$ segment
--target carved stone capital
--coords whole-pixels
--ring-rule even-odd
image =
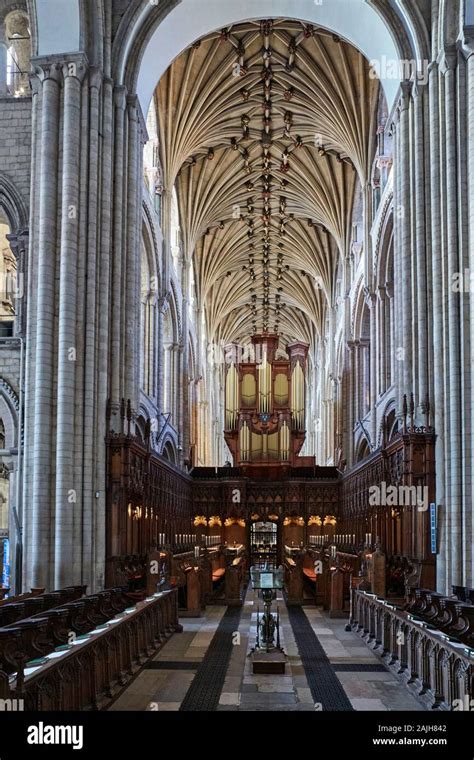
[[[9,241],[10,247],[16,259],[19,260],[25,253],[28,247],[29,235],[29,230],[22,230],[21,232],[9,234],[6,236],[8,241]]]
[[[127,91],[126,86],[121,85],[114,87],[114,104],[117,109],[124,111],[126,106],[127,98]]]
[[[89,69],[89,84],[90,88],[94,88],[100,90],[104,81],[103,71],[99,67],[95,66]]]
[[[81,83],[83,82],[87,72],[88,72],[89,66],[87,57],[82,53],[68,55],[67,57],[63,62],[61,68],[64,80],[71,78],[77,79]]]
[[[368,287],[364,287],[364,298],[365,302],[369,308],[370,310],[376,304],[377,298],[375,293],[371,291]]]
[[[31,59],[34,75],[41,84],[44,84],[46,80],[51,80],[60,85],[62,77],[61,63],[57,61],[53,61],[46,59]]]
[[[446,75],[449,71],[454,72],[458,64],[458,52],[456,48],[448,48],[440,52],[438,59],[439,70],[441,74]]]

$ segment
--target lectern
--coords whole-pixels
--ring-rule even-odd
[[[257,611],[257,624],[256,645],[250,654],[253,665],[253,673],[281,674],[285,673],[286,656],[280,644],[279,613],[278,606],[276,616],[271,612],[272,602],[277,596],[277,590],[283,589],[284,577],[283,567],[276,568],[265,566],[264,568],[250,567],[250,574],[253,589],[258,591],[259,598],[263,601],[264,608],[261,620],[259,611]]]

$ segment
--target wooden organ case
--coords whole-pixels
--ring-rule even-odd
[[[268,466],[282,473],[296,466],[315,466],[314,457],[300,457],[299,453],[305,440],[305,380],[308,345],[300,342],[289,344],[286,348],[286,357],[277,356],[279,339],[277,335],[263,334],[252,337],[252,356],[246,356],[241,346],[234,343],[226,347],[225,404],[225,438],[234,460],[234,466],[241,468],[242,474],[255,474],[264,467],[268,474]]]

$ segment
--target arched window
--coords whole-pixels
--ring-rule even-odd
[[[163,355],[162,359],[163,365],[163,413],[170,416],[168,422],[176,428],[177,422],[178,396],[179,366],[179,356],[177,343],[175,342],[172,312],[170,307],[166,312],[163,319]]]
[[[156,387],[155,378],[155,345],[156,323],[156,295],[151,275],[147,253],[143,247],[141,261],[141,293],[140,330],[141,340],[140,363],[140,384],[145,394],[151,397],[155,396]]]
[[[395,411],[393,408],[387,416],[385,421],[386,437],[387,443],[391,441],[395,436],[398,432],[398,420],[396,417]]]
[[[6,445],[6,436],[4,423],[2,419],[0,419],[0,449],[5,449]]]
[[[181,277],[181,267],[180,263],[181,253],[180,230],[179,209],[176,191],[173,187],[171,206],[171,224],[170,228],[171,234],[171,251],[175,270],[179,280]]]
[[[393,290],[394,276],[394,250],[393,227],[393,214],[389,212],[384,226],[379,249],[379,260],[377,314],[378,336],[377,365],[378,385],[379,395],[383,394],[391,387],[395,373],[394,361],[396,361],[394,349],[395,342],[394,333],[396,318],[394,311],[394,294]]]
[[[359,377],[359,419],[363,419],[370,409],[370,349],[370,312],[367,304],[364,304],[361,325],[361,330],[358,367]]]
[[[16,10],[11,12],[6,16],[4,24],[1,29],[0,46],[1,50],[0,69],[0,94],[9,94],[15,97],[22,97],[30,94],[29,76],[31,53],[31,36],[29,20],[24,11]]]
[[[177,461],[177,458],[175,450],[173,445],[169,440],[165,445],[162,452],[163,457],[171,463],[176,465]]]
[[[7,236],[11,231],[6,218],[0,208],[0,337],[11,337],[14,333],[15,315],[17,288],[17,262],[11,249]]]
[[[156,106],[153,100],[148,113],[147,122],[147,128],[149,139],[144,148],[143,163],[145,183],[148,189],[154,205],[155,210],[158,216],[159,222],[161,225],[161,195],[163,190],[162,177],[162,170],[159,152],[159,144]]]
[[[195,316],[194,312],[196,305],[196,293],[195,280],[194,261],[191,261],[190,265],[189,280],[188,305],[190,322],[194,322]]]
[[[360,443],[358,447],[356,459],[356,463],[361,461],[367,457],[370,453],[370,448],[368,443],[365,437]]]

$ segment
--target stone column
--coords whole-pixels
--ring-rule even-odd
[[[57,63],[45,62],[36,66],[36,73],[42,84],[41,134],[39,147],[40,173],[39,181],[38,244],[37,257],[38,265],[36,324],[35,385],[35,406],[33,439],[33,478],[31,504],[31,555],[29,559],[30,574],[27,583],[49,587],[52,582],[51,506],[53,502],[52,475],[53,435],[52,412],[54,404],[53,393],[53,368],[55,356],[54,335],[55,313],[55,293],[57,229],[57,199],[58,189],[59,129],[61,66]]]
[[[395,318],[393,324],[393,338],[392,351],[393,375],[392,380],[395,386],[396,408],[397,418],[401,421],[403,390],[403,368],[402,323],[402,291],[403,287],[402,270],[402,263],[401,226],[400,221],[403,210],[400,197],[399,157],[400,149],[399,110],[397,107],[396,120],[392,126],[394,149],[394,269],[394,294],[393,303]]]
[[[443,319],[443,258],[442,235],[441,200],[440,108],[440,85],[438,64],[434,63],[430,65],[429,78],[429,110],[430,144],[431,237],[433,290],[432,301],[433,346],[434,424],[436,432],[436,499],[438,504],[440,529],[439,546],[440,552],[437,559],[438,588],[445,590],[447,586],[446,572],[447,530],[445,476],[446,467],[445,456],[444,384],[445,358],[443,335],[444,330]]]
[[[164,316],[168,306],[166,299],[161,296],[158,298],[157,311],[156,364],[156,391],[158,415],[159,423],[158,428],[158,435],[164,422],[161,419],[164,412],[163,403],[163,393],[164,389],[163,385],[164,377],[165,352],[163,331],[164,333]]]
[[[460,326],[460,306],[459,293],[454,292],[452,285],[454,276],[459,272],[458,227],[458,191],[456,116],[457,91],[456,84],[457,61],[457,51],[445,53],[441,66],[441,71],[444,76],[444,111],[445,179],[446,183],[444,212],[446,221],[446,243],[447,261],[445,258],[446,274],[442,288],[447,294],[447,334],[448,346],[447,357],[448,361],[446,381],[449,392],[448,396],[449,422],[449,459],[446,506],[449,513],[450,566],[449,573],[449,582],[453,584],[462,583],[462,554],[459,548],[463,545],[462,524],[462,464],[461,387]]]
[[[96,486],[99,497],[93,499],[93,530],[95,538],[92,556],[93,564],[91,585],[93,590],[103,588],[105,565],[105,531],[106,517],[105,498],[106,476],[106,450],[104,444],[107,432],[105,412],[109,395],[109,339],[111,324],[109,319],[110,299],[110,274],[112,227],[112,207],[110,193],[112,182],[113,151],[112,147],[113,105],[113,88],[112,81],[107,78],[103,80],[103,92],[101,100],[100,125],[101,140],[99,137],[101,170],[101,183],[99,199],[99,232],[101,245],[98,257],[98,299],[97,312],[98,324],[97,339],[97,407],[95,458],[94,469]],[[91,92],[91,103],[95,101]]]
[[[98,386],[100,354],[98,347],[100,342],[98,313],[100,294],[100,259],[103,253],[101,245],[99,257],[97,243],[101,221],[100,196],[100,105],[102,90],[102,73],[94,68],[90,73],[87,86],[83,88],[83,96],[88,104],[88,112],[85,116],[84,132],[85,154],[82,161],[86,174],[83,183],[85,197],[83,206],[88,208],[87,227],[83,234],[83,247],[87,249],[84,284],[80,283],[78,294],[85,309],[84,324],[83,415],[83,448],[80,456],[82,468],[82,500],[83,504],[81,534],[83,547],[80,558],[80,577],[91,591],[101,585],[96,576],[96,512],[104,514],[95,494],[104,502],[105,479],[101,480],[96,477],[96,466],[100,462],[103,468],[104,435],[98,446],[96,430],[106,405],[106,396],[98,400]]]
[[[377,322],[376,318],[377,302],[376,295],[371,292],[366,292],[366,302],[369,308],[370,316],[370,346],[368,350],[370,363],[369,374],[370,396],[371,423],[370,430],[371,442],[374,447],[376,442],[377,430],[377,361],[378,357],[377,346]]]
[[[82,540],[82,532],[76,529],[82,522],[81,505],[77,498],[78,485],[74,477],[74,451],[72,431],[72,411],[75,406],[75,381],[77,354],[76,337],[76,307],[79,209],[79,177],[81,133],[79,126],[81,122],[81,84],[85,71],[85,61],[72,60],[62,65],[64,84],[62,143],[61,234],[59,261],[59,300],[56,439],[56,503],[55,526],[55,572],[54,579],[55,587],[60,588],[73,583],[74,571],[71,560],[76,542]]]
[[[28,316],[26,324],[25,359],[25,370],[24,441],[30,441],[34,439],[36,352],[36,329],[38,266],[38,227],[40,196],[39,190],[40,180],[40,153],[41,141],[40,137],[42,114],[42,84],[38,76],[31,77],[32,96],[32,139],[31,152],[30,223],[27,270],[29,279],[24,283],[26,290],[25,296],[28,304]],[[32,522],[33,464],[33,446],[25,446],[22,471],[23,521],[23,588],[27,589],[31,571]]]
[[[387,305],[387,296],[385,286],[380,286],[377,290],[377,323],[376,327],[377,343],[376,357],[378,362],[378,371],[377,375],[378,395],[382,395],[386,391],[388,386],[387,379],[387,348],[389,344],[387,341],[387,328],[388,324]]]
[[[189,459],[190,439],[189,389],[189,364],[190,360],[189,353],[189,289],[190,257],[186,256],[183,260],[182,269],[182,278],[181,278],[183,297],[182,302],[182,337],[181,368],[179,381],[181,388],[181,393],[180,428],[179,433],[183,450],[181,454],[181,465]]]
[[[130,399],[132,408],[132,415],[137,413],[138,366],[139,360],[136,350],[136,335],[140,322],[137,318],[137,306],[140,302],[139,288],[137,291],[137,272],[140,268],[140,244],[139,231],[137,227],[137,207],[140,197],[137,181],[137,168],[139,157],[138,121],[136,97],[127,97],[127,178],[126,205],[127,210],[125,268],[123,273],[126,283],[124,302],[125,347],[124,364],[124,393],[125,399]]]
[[[113,229],[111,307],[110,315],[111,323],[111,333],[110,354],[111,360],[110,377],[110,401],[112,418],[111,425],[115,431],[119,431],[119,415],[120,403],[123,392],[122,377],[122,358],[124,346],[122,340],[122,324],[123,310],[122,306],[123,272],[124,222],[123,218],[124,208],[124,168],[126,164],[126,159],[124,151],[125,139],[125,123],[126,91],[124,87],[116,87],[114,91],[114,156],[113,179]]]
[[[385,284],[384,293],[385,291],[385,334],[386,338],[385,347],[386,386],[387,388],[394,383],[395,374],[394,359],[395,331],[394,323],[396,319],[394,307],[394,291],[393,282]],[[391,351],[386,350],[388,345]]]
[[[471,280],[474,272],[474,40],[470,40],[470,52],[467,61],[467,121],[468,125],[467,142],[468,164],[468,203],[469,225],[469,269]],[[467,541],[468,571],[467,583],[470,587],[474,586],[474,506],[472,502],[467,509],[466,519],[469,536]],[[470,305],[470,341],[471,357],[474,357],[474,301],[471,290]],[[474,426],[472,422],[474,418],[474,383],[471,382],[470,414],[471,418],[470,426],[471,452],[474,450]],[[471,454],[471,483],[474,479],[474,459]]]
[[[426,251],[426,232],[425,195],[426,178],[425,173],[425,154],[424,103],[425,87],[417,84],[413,92],[414,130],[414,143],[412,151],[415,199],[415,211],[414,215],[415,223],[414,235],[415,247],[415,286],[413,290],[415,295],[413,311],[416,316],[416,324],[417,346],[414,358],[416,370],[415,377],[417,388],[413,388],[417,405],[423,415],[425,408],[425,404],[428,394],[428,340],[427,305],[428,293]]]
[[[401,345],[403,349],[402,394],[413,392],[412,361],[412,334],[413,326],[412,303],[412,290],[411,286],[412,274],[411,206],[410,187],[410,99],[411,83],[401,83],[402,94],[400,99],[399,142],[398,166],[399,176],[398,188],[399,192],[400,234],[400,253],[402,266],[401,299],[402,309],[401,313],[402,325]]]
[[[348,397],[346,397],[347,410],[346,419],[346,445],[345,445],[347,464],[349,466],[353,465],[354,455],[354,429],[356,409],[356,391],[357,387],[355,373],[355,344],[352,340],[347,343],[348,355],[347,370],[348,379],[347,383]]]

